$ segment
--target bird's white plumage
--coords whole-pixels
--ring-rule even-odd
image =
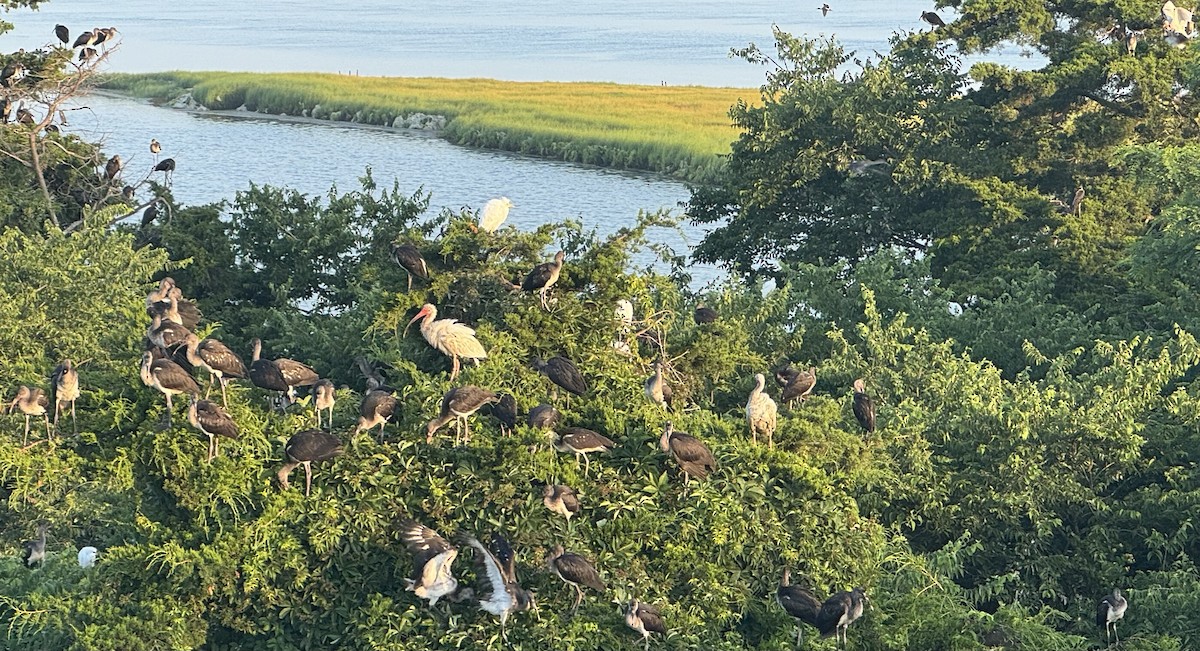
[[[475,330],[469,326],[451,318],[436,320],[436,308],[428,306],[429,313],[421,323],[420,330],[423,336],[430,345],[447,356],[471,359],[486,359],[487,353],[483,346],[475,336]]]
[[[489,200],[485,205],[482,211],[479,224],[479,228],[484,231],[493,234],[506,219],[510,210],[514,204],[508,197],[500,197]]]
[[[495,556],[475,538],[469,537],[465,540],[475,551],[480,564],[484,567],[487,579],[490,586],[490,594],[487,598],[479,600],[480,608],[494,615],[504,617],[512,610],[515,604],[515,600],[509,588],[509,581]]]
[[[407,589],[414,592],[418,597],[430,600],[430,606],[435,605],[439,599],[454,593],[458,586],[458,581],[452,574],[452,565],[458,553],[457,549],[451,548],[435,556],[426,563],[422,571],[420,583],[405,578]]]
[[[749,397],[746,407],[746,413],[749,425],[754,436],[761,432],[770,438],[776,428],[777,420],[777,406],[771,397],[764,392],[765,380],[763,374],[755,374],[756,384]]]
[[[94,567],[98,553],[97,547],[92,546],[86,546],[78,551],[78,563],[81,568],[89,568]]]

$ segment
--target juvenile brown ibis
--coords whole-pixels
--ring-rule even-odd
[[[865,384],[863,379],[860,378],[855,380],[854,385],[853,412],[856,418],[864,430],[869,433],[875,432],[876,422],[875,408],[872,400],[865,390]]]
[[[178,323],[163,318],[155,314],[147,331],[147,336],[151,342],[170,353],[181,347],[186,346],[189,337],[194,335],[189,329]]]
[[[479,229],[488,233],[494,233],[506,219],[510,210],[514,205],[512,201],[507,197],[498,197],[490,200],[484,205],[479,222]]]
[[[500,397],[493,392],[474,385],[465,385],[451,389],[445,394],[441,403],[439,415],[427,424],[427,443],[431,443],[434,432],[454,418],[459,420],[459,430],[456,434],[455,445],[459,445],[459,438],[461,434],[463,443],[469,442],[470,437],[469,430],[468,417],[473,414],[486,404],[499,402]]]
[[[152,224],[157,217],[159,212],[157,205],[157,202],[151,204],[143,211],[141,220],[140,221],[140,228],[145,228]]]
[[[65,410],[68,404],[70,408],[74,434],[78,434],[75,410],[75,402],[80,397],[79,378],[78,373],[70,359],[66,359],[55,367],[51,376],[51,400],[54,404],[55,408],[53,423],[56,432],[59,414]]]
[[[384,427],[394,416],[398,403],[396,397],[388,390],[375,389],[367,392],[360,406],[360,415],[356,425],[355,434],[361,431],[379,427],[379,440],[382,441]]]
[[[946,23],[941,19],[939,15],[931,11],[923,11],[920,17],[920,19],[930,25],[935,30],[940,27],[945,27]]]
[[[551,572],[575,589],[577,596],[571,611],[573,617],[583,598],[584,594],[581,586],[589,587],[601,593],[605,592],[606,587],[592,563],[582,556],[574,553],[565,552],[563,545],[555,545],[552,552],[546,559],[546,563]]]
[[[427,281],[430,277],[427,265],[419,249],[411,243],[400,244],[392,243],[391,248],[391,257],[394,262],[406,270],[408,278],[408,291],[411,292],[412,286],[412,280],[414,276]]]
[[[277,358],[273,360],[261,360],[261,341],[255,337],[252,343],[254,351],[250,373],[252,381],[262,388],[274,391],[285,391],[289,404],[295,400],[296,395],[295,387],[310,387],[318,382],[320,378],[316,371],[307,365],[289,358]],[[275,386],[265,386],[254,379],[254,365],[260,361],[269,361],[278,371],[286,385],[285,389],[278,389],[277,377],[270,383]],[[259,365],[262,370],[262,377],[265,383],[270,372],[265,365]]]
[[[522,284],[522,290],[531,292],[535,291],[539,292],[543,308],[548,309],[546,294],[559,279],[565,255],[564,251],[560,250],[555,254],[553,262],[540,264],[534,267],[527,275]]]
[[[160,154],[162,149],[160,143],[156,139],[152,138],[149,145],[149,150],[156,158],[159,153]]]
[[[511,612],[525,611],[536,607],[534,593],[525,589],[519,585],[515,572],[515,559],[508,541],[497,534],[493,535],[491,546],[503,552],[499,554],[495,553],[472,536],[463,533],[460,541],[473,549],[477,578],[475,593],[481,609],[500,618],[502,637],[507,643],[506,622]]]
[[[224,437],[236,440],[240,435],[238,427],[230,416],[221,405],[209,400],[197,400],[193,397],[188,410],[188,419],[191,424],[207,436],[209,445],[206,461],[209,462],[219,454],[219,437]]]
[[[173,279],[168,277],[163,279],[159,290],[153,291],[147,296],[147,313],[152,317],[156,315],[165,321],[170,321],[181,325],[190,330],[194,329],[202,319],[202,314],[194,302],[184,299],[181,290],[174,283]],[[148,207],[147,211],[153,208],[156,215],[158,210],[156,203]]]
[[[571,361],[561,356],[555,356],[546,361],[535,357],[532,362],[533,367],[544,374],[556,385],[575,395],[582,396],[587,392],[587,384],[582,375]]]
[[[529,411],[527,422],[530,427],[536,429],[552,429],[556,426],[560,419],[560,413],[551,405],[543,403],[538,405]]]
[[[226,385],[229,379],[244,379],[249,373],[241,357],[220,341],[212,338],[199,339],[197,335],[189,332],[186,341],[187,359],[193,367],[207,370],[210,375],[209,390],[205,392],[206,399],[213,384],[220,384],[222,396],[222,405],[228,407]]]
[[[543,489],[543,504],[552,512],[563,516],[569,522],[572,517],[580,511],[581,505],[576,492],[568,486],[559,484],[547,484]]]
[[[695,310],[693,315],[694,321],[697,325],[701,325],[714,323],[718,318],[718,314],[713,308],[705,306],[701,304]]]
[[[409,551],[414,557],[414,567],[413,578],[405,578],[406,590],[414,592],[418,597],[429,601],[429,606],[433,607],[439,599],[454,593],[458,586],[458,581],[452,574],[452,564],[459,551],[435,531],[412,520],[408,520],[400,524],[401,536]]]
[[[803,642],[803,623],[818,629],[818,619],[822,606],[822,602],[811,590],[799,585],[791,585],[790,580],[790,569],[785,567],[776,592],[776,600],[789,616],[797,620],[797,633],[796,644],[798,648]]]
[[[157,303],[168,301],[170,290],[174,285],[175,281],[170,277],[165,277],[161,279],[157,288],[148,293],[146,300],[147,311],[151,316],[155,313],[151,311]]]
[[[405,330],[419,319],[421,319],[420,332],[431,347],[452,358],[452,372],[450,378],[451,382],[456,378],[460,367],[459,358],[475,360],[478,365],[479,360],[487,358],[487,353],[475,336],[475,330],[465,324],[451,318],[436,320],[437,308],[427,302],[410,321]]]
[[[667,631],[664,621],[658,609],[651,605],[634,599],[628,604],[625,614],[625,623],[632,629],[642,635],[645,643],[644,649],[648,651],[652,632],[666,635]]]
[[[252,362],[249,369],[248,374],[253,384],[258,387],[267,391],[278,392],[289,395],[291,388],[279,367],[274,361],[261,358],[261,339],[255,338],[252,342]]]
[[[515,399],[511,394],[501,394],[498,401],[491,408],[491,414],[500,422],[502,434],[508,435],[515,429],[517,417],[517,407]]]
[[[160,172],[164,173],[164,177],[165,183],[170,184],[173,173],[176,168],[176,162],[174,158],[165,158],[157,163],[153,168],[151,172]]]
[[[146,385],[154,388],[163,393],[166,399],[168,428],[172,427],[172,396],[178,394],[187,394],[191,396],[199,396],[200,388],[191,375],[176,363],[168,359],[154,359],[153,352],[143,352],[140,371],[141,379]]]
[[[615,443],[610,439],[594,431],[580,427],[569,427],[556,434],[552,444],[555,449],[561,452],[575,454],[577,462],[582,455],[585,466],[585,476],[589,474],[590,462],[587,455],[593,452],[605,452],[615,447]]]
[[[314,409],[317,419],[317,424],[318,430],[321,426],[322,419],[321,415],[322,411],[328,411],[329,417],[329,423],[328,428],[331,432],[333,428],[333,411],[336,401],[336,395],[335,388],[331,380],[326,379],[322,379],[313,385],[314,401]]]
[[[96,58],[99,54],[97,50],[91,47],[84,47],[79,52],[78,61],[82,62],[86,62]]]
[[[65,25],[57,24],[54,29],[56,37],[64,44],[70,43],[70,31]]]
[[[644,393],[651,402],[667,410],[670,409],[673,392],[669,386],[665,382],[661,361],[656,361],[654,364],[655,373],[644,382]]]
[[[122,168],[122,162],[119,155],[113,155],[107,162],[105,166],[105,179],[110,181],[116,178]]]
[[[777,405],[764,390],[765,386],[765,377],[762,373],[754,375],[756,384],[749,397],[746,407],[746,413],[749,426],[752,433],[753,441],[757,444],[757,437],[760,432],[767,438],[769,445],[773,448],[773,433],[776,429],[777,419]]]
[[[845,648],[847,642],[846,633],[848,627],[862,616],[867,598],[861,587],[857,587],[850,591],[842,591],[828,598],[822,605],[817,618],[817,627],[823,637],[835,636],[839,639],[835,644],[840,648]]]
[[[1127,600],[1121,593],[1120,588],[1114,588],[1111,594],[1103,598],[1099,603],[1097,609],[1096,624],[1105,628],[1106,644],[1112,645],[1111,637],[1115,637],[1118,645],[1120,641],[1116,631],[1116,622],[1124,617],[1128,606]]]
[[[790,364],[779,368],[775,372],[775,377],[778,384],[782,387],[781,400],[790,405],[797,399],[803,402],[811,393],[816,384],[815,367],[810,367],[807,371],[793,368]]]
[[[96,36],[94,43],[95,45],[99,45],[108,41],[115,39],[117,31],[115,27],[110,27],[108,28],[95,28],[94,32]]]
[[[312,472],[311,463],[331,459],[342,454],[343,450],[341,441],[333,435],[318,429],[306,429],[292,436],[285,445],[285,453],[286,461],[277,473],[277,477],[282,489],[287,490],[290,485],[288,479],[289,473],[299,465],[304,465],[306,477],[306,496],[310,496]]]
[[[1070,210],[1071,214],[1078,215],[1080,214],[1082,207],[1082,202],[1085,197],[1085,191],[1082,185],[1079,185],[1074,194],[1070,206]]]
[[[9,405],[10,410],[15,408],[25,415],[25,428],[23,438],[23,446],[27,443],[27,439],[30,429],[30,419],[34,416],[42,416],[46,422],[47,439],[51,437],[50,422],[47,413],[48,400],[41,389],[36,387],[30,387],[22,385],[19,389],[15,399]]]
[[[703,442],[687,433],[675,431],[671,422],[665,423],[665,429],[660,438],[660,449],[674,458],[685,474],[685,482],[689,476],[704,479],[710,473],[716,470],[717,464],[711,452]]]
[[[40,522],[37,529],[37,536],[32,540],[26,541],[22,543],[23,551],[23,562],[28,567],[32,567],[35,563],[44,564],[46,551],[46,534],[49,526],[47,522]]]

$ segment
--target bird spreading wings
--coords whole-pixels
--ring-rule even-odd
[[[441,598],[451,594],[458,588],[458,582],[452,574],[452,564],[459,551],[433,529],[410,520],[401,524],[401,535],[410,553],[414,554],[414,571],[412,579],[405,579],[406,589],[413,592],[419,597],[429,600],[431,608]]]

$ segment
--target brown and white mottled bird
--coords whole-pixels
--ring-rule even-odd
[[[336,402],[336,392],[333,382],[327,379],[322,379],[313,385],[314,404],[314,410],[317,420],[317,428],[320,429],[322,421],[322,412],[327,410],[329,417],[328,431],[333,431],[333,412]]]
[[[770,446],[773,447],[773,436],[777,423],[777,406],[771,397],[765,393],[765,377],[761,373],[755,375],[755,387],[750,394],[746,407],[747,420],[752,434],[753,441],[757,444],[757,437],[760,432],[765,436]]]
[[[876,427],[876,417],[875,408],[872,400],[865,390],[865,384],[863,378],[855,379],[854,385],[853,412],[856,418],[864,430],[869,433],[875,432]]]
[[[157,157],[162,151],[161,145],[156,139],[152,138],[149,145],[149,151],[155,156],[155,160],[157,163]]]
[[[51,437],[50,422],[47,412],[48,400],[41,389],[22,385],[19,389],[15,399],[9,405],[10,410],[15,408],[25,415],[25,428],[23,438],[23,446],[27,444],[28,435],[30,431],[30,419],[34,416],[40,416],[45,418],[47,439]]]
[[[222,396],[222,405],[228,407],[226,386],[229,379],[242,379],[247,377],[248,371],[241,357],[220,341],[212,338],[199,339],[197,335],[189,332],[186,342],[187,358],[194,368],[200,368],[208,371],[210,378],[209,390],[204,393],[207,399],[213,384],[220,384]]]
[[[580,511],[581,505],[576,492],[568,486],[559,484],[547,484],[543,489],[543,503],[551,512],[561,515],[569,522],[572,517]]]
[[[544,374],[556,385],[575,395],[582,396],[587,392],[588,386],[582,375],[573,363],[565,357],[555,356],[546,361],[540,358],[534,358],[532,362],[533,367]]]
[[[356,434],[361,431],[379,427],[379,440],[382,441],[384,427],[394,416],[398,403],[397,399],[390,390],[376,389],[367,392],[360,406],[360,413],[355,430]]]
[[[122,162],[119,155],[113,155],[107,162],[105,166],[104,175],[106,180],[111,180],[115,179],[122,169]]]
[[[555,449],[561,452],[575,454],[577,462],[582,455],[585,467],[585,476],[589,474],[590,462],[587,455],[593,452],[605,452],[615,447],[615,443],[610,439],[594,431],[580,427],[568,427],[555,434],[552,444]]]
[[[155,314],[147,331],[147,338],[155,345],[170,353],[187,345],[188,338],[195,335],[189,329],[178,323],[165,319],[157,314]]]
[[[434,305],[426,303],[410,321],[405,330],[419,319],[422,319],[420,330],[426,341],[438,351],[452,358],[452,372],[450,378],[451,382],[456,378],[460,367],[460,358],[478,361],[487,358],[487,354],[481,343],[475,338],[475,330],[465,324],[451,318],[436,320],[437,310]]]
[[[276,474],[282,489],[287,490],[290,485],[288,479],[290,472],[298,466],[304,465],[306,478],[305,496],[310,495],[312,474],[311,463],[331,459],[344,453],[341,441],[333,434],[317,429],[306,429],[292,436],[285,445],[285,463]]]
[[[1115,636],[1118,645],[1120,641],[1116,631],[1116,622],[1124,617],[1128,606],[1127,600],[1121,593],[1120,588],[1114,588],[1111,594],[1103,598],[1099,603],[1097,609],[1096,624],[1105,628],[1106,643],[1112,644],[1111,637]]]
[[[557,409],[547,403],[542,403],[530,410],[527,420],[529,427],[536,429],[553,429],[558,423],[561,417]]]
[[[718,318],[718,314],[713,308],[705,306],[701,304],[695,310],[693,316],[694,322],[698,325],[702,325],[714,323]]]
[[[84,47],[79,52],[78,61],[82,62],[86,62],[90,61],[98,56],[99,52],[95,49],[91,47]]]
[[[406,590],[414,592],[418,597],[429,601],[429,606],[433,607],[438,600],[454,593],[459,583],[452,573],[452,564],[458,554],[458,550],[434,530],[409,519],[400,525],[401,536],[409,551],[414,557],[414,569],[412,578],[405,578]]]
[[[1074,194],[1070,206],[1070,213],[1077,216],[1081,213],[1082,203],[1086,193],[1082,185],[1079,185]]]
[[[920,17],[920,19],[930,25],[935,30],[940,27],[944,27],[947,25],[940,16],[934,12],[930,11],[923,11]]]
[[[822,605],[817,617],[817,627],[823,637],[837,636],[840,640],[835,643],[840,648],[845,648],[847,642],[846,635],[847,628],[862,616],[867,599],[862,587],[857,587],[850,591],[842,591],[828,598]]]
[[[65,25],[57,24],[54,29],[56,37],[64,44],[70,43],[70,31]]]
[[[454,418],[459,420],[459,430],[456,434],[455,445],[459,445],[459,438],[461,434],[463,444],[469,442],[470,436],[468,418],[486,404],[499,402],[500,398],[496,393],[473,385],[465,385],[451,389],[445,394],[441,403],[439,415],[427,424],[427,443],[432,442],[434,432]]]
[[[194,396],[188,410],[188,419],[191,424],[207,436],[209,445],[206,461],[210,462],[214,458],[219,455],[219,438],[223,437],[236,440],[240,435],[239,428],[222,406],[210,400],[196,400]]]
[[[254,385],[264,390],[282,393],[290,399],[291,388],[278,365],[272,360],[261,358],[261,352],[262,344],[260,339],[256,338],[252,342],[252,362],[248,371],[249,378]]]
[[[392,243],[391,248],[391,257],[394,262],[406,270],[408,278],[408,292],[412,290],[412,280],[414,276],[427,281],[430,277],[427,264],[418,248],[411,243],[400,244]]]
[[[633,599],[627,606],[625,614],[625,621],[628,626],[643,637],[645,644],[644,649],[648,651],[652,632],[666,635],[667,631],[664,621],[659,610],[652,605]]]
[[[775,379],[782,388],[780,400],[790,405],[796,400],[805,401],[812,391],[816,384],[815,367],[811,367],[807,370],[797,370],[789,364],[775,370]]]
[[[571,611],[572,616],[576,612],[583,598],[584,594],[581,586],[589,587],[601,593],[605,592],[606,587],[592,563],[582,556],[574,553],[566,552],[562,545],[555,545],[552,552],[546,559],[546,563],[551,572],[575,589],[577,596]]]
[[[515,557],[507,540],[497,534],[493,534],[492,547],[501,550],[502,554],[497,554],[470,535],[462,534],[460,542],[473,548],[477,579],[475,594],[481,609],[500,618],[502,638],[507,642],[506,621],[510,614],[536,608],[535,595],[518,584],[515,571]]]
[[[803,642],[803,623],[818,629],[818,619],[822,606],[821,600],[808,588],[790,583],[790,569],[785,567],[779,583],[776,594],[777,603],[786,611],[788,615],[797,620],[797,634],[796,643],[798,648]]]
[[[644,393],[651,402],[667,410],[671,409],[671,403],[673,392],[670,387],[665,381],[661,361],[654,362],[654,374],[645,381],[644,386]]]
[[[31,567],[35,564],[44,564],[46,551],[46,535],[49,524],[46,522],[40,522],[37,529],[37,536],[32,540],[22,542],[23,553],[22,558],[26,567]]]
[[[199,396],[200,388],[191,375],[176,363],[168,359],[154,359],[152,352],[145,352],[142,356],[140,372],[141,379],[146,385],[154,388],[163,393],[166,399],[167,428],[172,427],[172,396],[178,394],[186,394],[192,396]]]
[[[540,293],[542,307],[548,310],[547,293],[559,279],[565,256],[564,251],[560,250],[555,254],[553,262],[543,263],[536,266],[528,273],[521,285],[522,290],[531,292],[536,291]]]
[[[253,347],[253,355],[250,373],[252,382],[262,388],[274,391],[285,391],[289,404],[296,399],[296,387],[310,387],[318,382],[320,378],[316,371],[307,365],[289,358],[277,358],[273,360],[261,360],[261,340],[255,338],[252,343]],[[279,375],[275,376],[265,364],[258,364],[265,384],[269,378],[271,386],[265,386],[255,379],[255,365],[264,361],[269,361],[278,371]],[[283,379],[286,388],[282,389],[277,388],[279,377]]]
[[[69,404],[74,433],[78,434],[75,409],[75,402],[80,396],[79,377],[78,373],[70,359],[66,359],[55,367],[51,375],[51,396],[50,400],[55,406],[53,424],[56,432],[58,428],[58,420],[60,413],[64,411]]]
[[[674,459],[684,473],[685,481],[690,477],[703,479],[717,468],[717,463],[708,447],[700,440],[684,432],[675,431],[671,422],[668,421],[660,438],[660,448]]]

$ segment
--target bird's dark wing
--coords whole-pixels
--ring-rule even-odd
[[[456,388],[447,393],[443,400],[443,410],[447,408],[454,412],[463,414],[475,412],[486,403],[498,401],[498,397],[494,392],[472,385],[465,385]]]
[[[240,433],[238,427],[226,411],[217,403],[207,400],[201,400],[196,403],[196,417],[203,431],[228,438],[238,439]]]
[[[159,162],[152,170],[156,172],[165,172],[174,171],[176,167],[176,161],[172,158],[167,158]]]
[[[852,604],[850,593],[846,592],[840,592],[827,599],[822,605],[817,617],[817,627],[823,637],[832,636],[843,619],[849,614]]]
[[[672,437],[670,445],[672,451],[681,463],[686,462],[705,464],[712,464],[713,456],[705,444],[698,439],[685,433],[675,432]]]
[[[865,431],[870,432],[875,432],[875,410],[872,399],[865,393],[856,393],[854,397],[853,409],[854,415]]]
[[[342,442],[335,436],[322,430],[310,429],[298,433],[290,438],[285,447],[285,453],[294,460],[301,461],[320,461],[330,459],[343,453]]]
[[[290,387],[278,366],[271,360],[260,359],[252,363],[248,373],[253,384],[263,389],[274,391],[287,391]]]
[[[178,300],[176,308],[183,325],[189,329],[195,329],[202,317],[202,313],[197,306],[193,302],[186,300]]]
[[[411,274],[423,279],[428,279],[429,275],[427,269],[427,265],[420,252],[414,245],[408,244],[401,245],[393,245],[392,250],[392,257],[395,262]]]
[[[314,384],[320,379],[315,370],[305,364],[286,358],[275,359],[276,364],[289,386],[306,386]]]
[[[219,371],[224,377],[241,378],[246,377],[247,370],[241,357],[223,343],[215,339],[203,339],[197,347],[197,353],[207,365]]]
[[[602,592],[607,589],[594,566],[586,559],[580,555],[567,552],[555,560],[559,574],[563,577],[574,583],[587,586]]]
[[[649,604],[643,603],[639,603],[636,612],[644,627],[647,631],[651,631],[666,635],[667,631],[665,623],[658,608]]]
[[[558,486],[558,494],[565,508],[572,513],[579,513],[581,506],[578,497],[574,490],[566,486]]]
[[[534,267],[526,276],[522,284],[523,291],[532,291],[540,289],[545,286],[552,276],[554,263],[543,263]]]
[[[780,586],[777,591],[777,600],[784,609],[790,616],[815,627],[818,627],[818,617],[823,605],[812,592],[800,586],[792,585],[790,586]]]
[[[788,386],[793,382],[800,373],[800,371],[789,364],[777,368],[773,372],[777,383],[781,386]]]
[[[545,404],[540,404],[531,410],[528,417],[528,422],[531,427],[538,428],[552,428],[557,422],[559,418],[559,414],[553,406]]]
[[[1097,626],[1107,627],[1108,623],[1108,619],[1112,606],[1109,597],[1106,597],[1100,601],[1097,607],[1096,622]]]
[[[453,549],[452,545],[435,531],[410,519],[400,524],[401,537],[410,553],[414,554],[415,564],[415,574],[419,576],[428,562],[444,552]]]
[[[151,366],[151,371],[161,385],[197,396],[200,392],[200,388],[192,376],[179,365],[169,359],[156,359]]]
[[[364,399],[360,407],[360,415],[366,418],[370,418],[378,414],[386,419],[390,419],[394,414],[397,403],[396,398],[388,392],[376,390],[368,393]]]
[[[510,394],[503,394],[493,408],[492,414],[504,425],[510,429],[515,428],[517,416],[517,406],[514,397]]]
[[[557,356],[547,361],[547,374],[554,383],[576,395],[583,395],[587,390],[587,385],[582,375],[571,361],[561,356]]]
[[[577,449],[606,448],[612,449],[616,444],[610,439],[594,431],[585,428],[575,427],[571,427],[563,430],[559,437],[565,444]]]
[[[506,582],[516,583],[515,566],[515,554],[509,542],[504,536],[494,532],[489,541],[489,551],[493,554],[500,565],[505,577]]]

